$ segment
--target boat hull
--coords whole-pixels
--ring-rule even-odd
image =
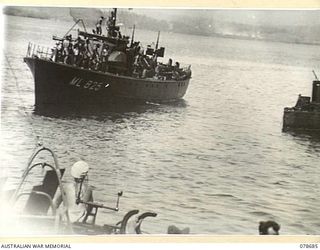
[[[160,102],[171,102],[182,98],[186,93],[190,79],[176,81],[172,80],[167,81],[152,79],[144,79],[122,76],[85,69],[34,57],[26,57],[24,60],[33,74],[35,86],[35,106],[48,105],[79,104],[90,104],[90,105],[107,103],[118,100],[144,101]]]
[[[283,131],[296,130],[313,130],[320,131],[320,111],[311,111],[299,110],[295,110],[291,108],[285,108],[283,118]]]

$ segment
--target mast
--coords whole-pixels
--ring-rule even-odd
[[[319,81],[319,80],[314,70],[312,70],[313,73],[317,81]]]
[[[117,25],[116,24],[117,14],[117,8],[114,8],[114,15],[113,26]]]
[[[134,23],[133,28],[131,39],[131,47],[133,45],[134,39],[135,29],[135,25]]]
[[[158,48],[159,43],[160,31],[158,31],[158,33],[156,45],[155,50],[159,49]]]

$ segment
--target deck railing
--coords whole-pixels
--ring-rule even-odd
[[[48,60],[52,58],[52,50],[48,47],[46,47],[35,44],[29,42],[27,50],[26,57],[37,57],[42,59],[46,59]]]

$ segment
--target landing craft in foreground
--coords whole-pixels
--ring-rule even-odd
[[[158,58],[164,56],[165,48],[159,46],[159,35],[155,46],[148,45],[144,50],[139,41],[134,41],[134,27],[131,38],[121,34],[120,27],[116,25],[117,9],[114,9],[107,21],[107,35],[102,34],[101,24],[106,20],[101,16],[97,30],[87,31],[82,20],[78,20],[72,28],[61,38],[53,37],[57,45],[51,49],[42,47],[29,43],[27,54],[24,59],[33,74],[35,86],[35,107],[43,105],[86,104],[105,104],[111,101],[118,100],[150,101],[159,103],[175,101],[182,98],[186,93],[191,77],[190,65],[183,69],[177,61],[174,66],[170,58],[168,64],[158,62]],[[73,39],[71,32],[73,28],[82,22],[84,31],[79,30]]]
[[[57,157],[53,151],[40,145],[35,151],[30,158],[19,183],[15,189],[0,192],[0,197],[4,198],[3,202],[0,206],[1,215],[0,226],[0,235],[52,235],[61,234],[72,235],[72,234],[83,235],[127,234],[127,222],[140,212],[136,209],[127,211],[119,222],[110,224],[97,225],[96,221],[98,210],[102,209],[117,212],[119,211],[119,200],[123,193],[122,191],[118,192],[117,198],[115,206],[108,206],[94,201],[93,192],[89,192],[87,175],[88,169],[84,171],[83,162],[76,162],[71,169],[71,174],[74,179],[74,183],[69,183],[62,180],[66,168],[60,168]],[[139,234],[143,233],[141,225],[144,220],[149,217],[156,217],[157,213],[146,211],[135,218],[134,233]],[[49,154],[53,159],[46,158]],[[50,160],[53,164],[46,163]],[[70,189],[71,185],[75,189]]]

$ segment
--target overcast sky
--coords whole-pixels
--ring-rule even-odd
[[[185,16],[196,17],[198,16],[213,17],[213,19],[217,21],[230,22],[234,22],[248,24],[253,24],[258,23],[264,25],[281,25],[290,25],[288,26],[305,25],[311,26],[315,25],[320,26],[320,10],[240,10],[207,10],[173,9],[133,9],[132,11],[136,13],[143,14],[154,18],[171,20]]]

